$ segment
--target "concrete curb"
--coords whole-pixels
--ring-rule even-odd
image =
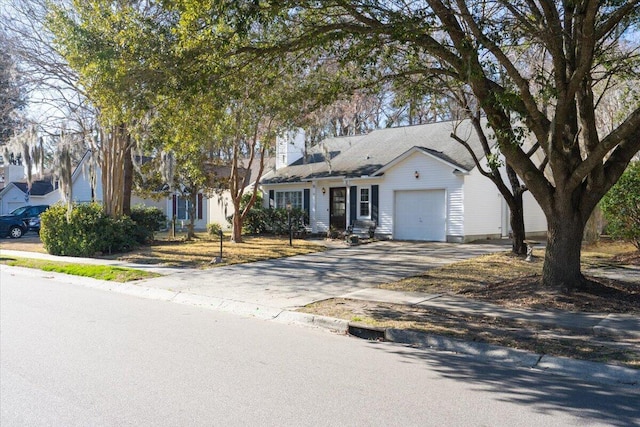
[[[414,345],[441,351],[449,351],[469,355],[479,360],[494,362],[508,363],[517,366],[526,367],[558,375],[580,379],[602,384],[636,386],[640,386],[640,370],[594,362],[561,357],[550,356],[478,342],[469,342],[448,337],[418,332],[395,329],[386,329],[385,334],[385,339],[392,342]]]
[[[326,329],[332,332],[343,334],[348,333],[349,322],[345,320],[323,316],[321,316],[305,313],[290,311],[284,311],[272,320],[281,323],[303,325]]]
[[[475,356],[478,360],[497,361],[530,368],[535,366],[542,356],[526,351],[477,342],[469,342],[449,337],[399,329],[387,329],[385,332],[385,339],[392,342],[415,345],[422,347],[465,354]]]
[[[545,354],[534,368],[561,375],[587,379],[595,382],[609,384],[620,384],[636,386],[640,386],[640,370],[611,365],[595,362],[572,359],[563,357],[547,356]]]
[[[193,294],[178,292],[171,301],[177,303],[232,313],[249,317],[254,317],[267,320],[275,319],[280,314],[282,310],[275,308],[262,305],[218,298]]]

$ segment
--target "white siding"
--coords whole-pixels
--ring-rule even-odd
[[[330,190],[331,187],[336,187],[345,186],[343,182],[337,181],[332,182],[330,181],[317,181],[316,188],[315,220],[311,219],[312,228],[314,233],[326,233],[329,229],[330,216],[329,212]],[[322,188],[325,188],[325,194],[322,193]]]
[[[208,198],[207,209],[208,213],[207,220],[208,224],[217,223],[225,230],[231,230],[231,224],[227,221],[227,217],[233,215],[234,211],[233,203],[231,199],[230,192],[225,190],[222,194],[215,194]]]
[[[477,168],[472,170],[470,174],[466,176],[464,186],[465,232],[467,239],[493,237],[508,236],[510,229],[503,230],[504,227],[509,227],[509,211],[501,195],[493,182],[480,174]],[[546,232],[547,227],[545,216],[537,203],[530,193],[526,192],[523,197],[525,228],[527,234],[538,234]],[[500,169],[504,180],[509,186],[504,167]]]
[[[30,204],[42,204],[53,205],[56,203],[60,202],[61,198],[60,194],[59,189],[57,189],[53,191],[44,196],[42,196],[42,201],[37,203],[34,201]]]
[[[547,221],[544,213],[535,199],[529,191],[524,194],[523,200],[525,223],[525,230],[527,234],[544,234],[547,230]]]
[[[95,194],[92,195],[92,191],[89,179],[88,171],[81,169],[76,176],[72,184],[72,198],[74,202],[83,203],[87,203],[95,200],[96,201],[101,202],[103,198],[102,191],[101,172],[97,171]]]
[[[305,152],[305,133],[303,129],[299,129],[296,131],[287,132],[285,135],[276,137],[276,170],[287,166],[302,158]]]
[[[0,214],[8,214],[13,210],[19,207],[26,205],[27,203],[25,200],[25,195],[22,191],[12,184],[9,184],[10,186],[3,195],[1,200],[0,209]]]
[[[466,213],[464,221],[465,236],[486,236],[500,237],[502,234],[502,197],[495,185],[492,181],[481,175],[476,167],[464,178],[464,210]]]
[[[394,223],[394,192],[400,190],[444,190],[446,194],[446,229],[447,239],[455,240],[464,236],[464,211],[462,187],[463,178],[453,173],[454,169],[450,166],[440,161],[422,153],[416,152],[387,171],[384,175],[384,181],[380,184],[379,223],[376,233],[393,237]],[[417,170],[419,177],[414,177]]]
[[[166,203],[164,198],[159,200],[148,199],[139,197],[132,194],[131,203],[131,207],[140,206],[151,207],[155,207],[161,210],[165,215],[167,214]]]
[[[21,165],[17,165],[7,164],[7,165],[0,167],[0,183],[4,183],[7,184],[11,182],[20,182],[26,180],[25,167]]]

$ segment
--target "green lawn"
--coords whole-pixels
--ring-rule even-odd
[[[133,269],[115,266],[57,262],[35,259],[12,257],[1,257],[0,263],[11,266],[15,266],[38,269],[42,270],[92,278],[102,280],[120,282],[126,282],[161,276],[159,274]]]

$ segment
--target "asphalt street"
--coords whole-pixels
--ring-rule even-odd
[[[0,269],[0,424],[4,426],[47,425],[411,425],[498,425],[521,426],[611,425],[618,426],[640,425],[639,389],[590,384],[529,370],[477,361],[467,356],[411,348],[396,344],[372,342],[334,335],[317,329],[302,328],[178,304],[129,296],[70,284],[47,278],[46,272],[37,277],[16,270]]]

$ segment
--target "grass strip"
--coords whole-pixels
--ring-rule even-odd
[[[189,241],[179,240],[158,240],[149,246],[142,246],[131,252],[103,257],[109,259],[117,259],[138,264],[160,264],[167,267],[181,268],[210,268],[242,263],[247,263],[319,252],[327,249],[321,242],[294,239],[291,247],[287,238],[264,236],[248,236],[244,238],[243,243],[231,243],[226,235],[223,241],[222,263],[214,264],[213,260],[220,255],[220,241],[203,234],[198,234],[195,238]]]
[[[104,265],[82,264],[74,263],[58,262],[36,259],[13,257],[1,257],[0,263],[11,266],[39,269],[44,271],[62,273],[66,274],[92,278],[100,280],[120,282],[126,282],[161,276],[160,274],[123,267]]]

